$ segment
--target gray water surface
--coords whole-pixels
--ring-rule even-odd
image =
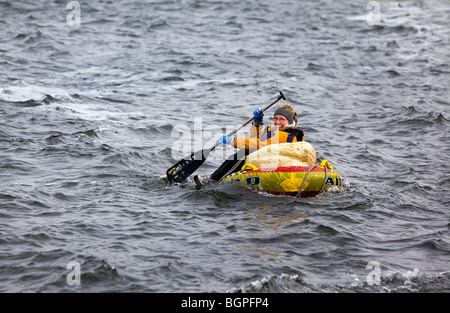
[[[67,1],[0,1],[0,292],[450,292],[450,213],[449,65],[450,5],[448,1],[380,1],[380,25],[370,25],[366,1],[253,1],[80,1],[80,26],[66,20],[75,8],[66,9]],[[253,109],[267,105],[281,89],[298,113],[300,126],[320,157],[328,159],[343,179],[346,191],[301,199],[263,194],[228,185],[212,184],[198,189],[191,180],[181,185],[167,186],[162,178],[166,170],[179,160],[175,143],[206,147],[228,128],[238,126],[251,117]],[[207,176],[219,166],[230,149],[220,148],[216,150],[196,173]],[[71,261],[79,264],[79,281],[70,281],[77,267],[67,266]],[[195,123],[201,121],[200,136],[194,133]],[[264,119],[270,124],[271,108]]]

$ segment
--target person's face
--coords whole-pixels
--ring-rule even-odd
[[[289,124],[289,122],[284,116],[280,115],[276,115],[273,117],[273,121],[274,125],[278,126],[279,131],[280,130],[284,130]]]

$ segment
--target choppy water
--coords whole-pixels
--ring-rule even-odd
[[[0,1],[0,265],[0,292],[450,292],[450,196],[449,82],[450,67],[449,32],[450,8],[449,1],[380,1],[380,25],[368,25],[366,1],[254,1],[80,1],[80,26],[67,21],[67,1],[27,1]],[[345,192],[298,200],[261,194],[225,185],[210,185],[198,190],[191,181],[181,186],[166,186],[161,178],[176,161],[174,144],[179,129],[187,142],[193,142],[190,132],[201,117],[205,148],[212,139],[209,129],[244,123],[256,107],[266,105],[280,89],[299,113],[306,139],[315,147],[320,156],[329,160],[344,179]],[[197,173],[207,175],[220,165],[223,150],[218,148]],[[80,266],[80,286],[67,284],[74,268],[66,266],[75,260]]]

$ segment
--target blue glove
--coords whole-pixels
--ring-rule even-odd
[[[256,109],[253,113],[254,117],[255,115],[254,122],[258,123],[262,123],[263,122],[264,110],[261,108]]]
[[[222,143],[231,144],[232,146],[234,139],[231,137],[229,137],[225,135],[223,135],[223,136],[219,138],[216,142],[216,144]]]

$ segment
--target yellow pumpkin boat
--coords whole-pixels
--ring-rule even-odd
[[[297,143],[284,143],[265,147],[247,156],[245,165],[237,172],[225,177],[221,181],[256,190],[267,192],[271,194],[295,196],[300,197],[308,197],[315,196],[327,190],[340,191],[342,188],[342,179],[340,175],[334,171],[334,168],[326,159],[316,165],[316,154],[314,149],[308,142],[299,142]]]

